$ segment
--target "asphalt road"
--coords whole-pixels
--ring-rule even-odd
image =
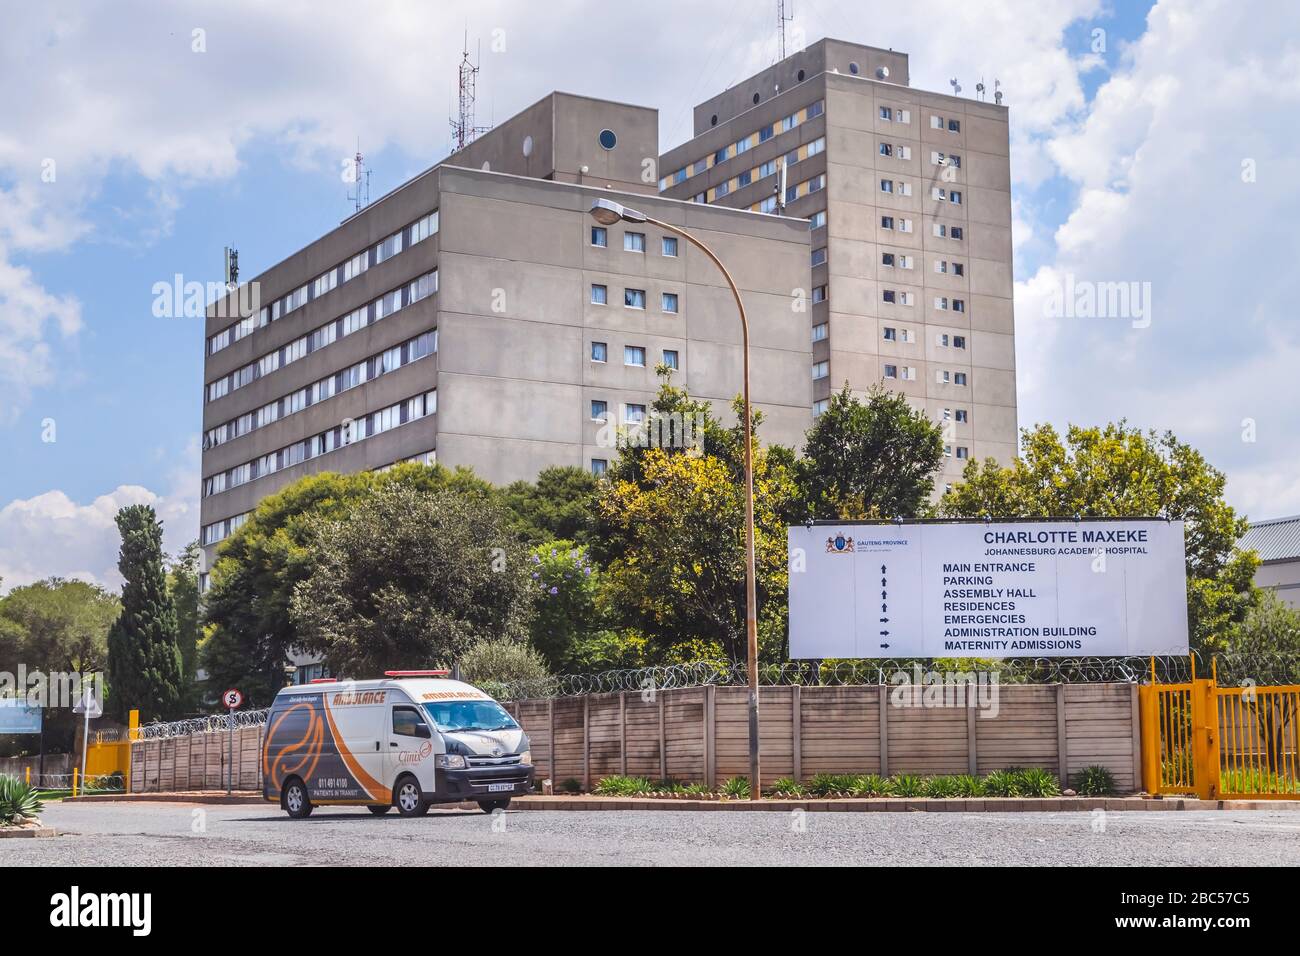
[[[425,818],[377,817],[348,808],[322,808],[306,821],[292,821],[274,807],[164,804],[55,804],[48,805],[42,819],[63,834],[53,839],[0,840],[0,865],[329,865],[333,864],[526,865],[1006,865],[1300,865],[1300,814],[1293,811],[1207,812],[1015,813],[809,813],[713,811],[512,811],[492,817],[476,811],[434,810]]]

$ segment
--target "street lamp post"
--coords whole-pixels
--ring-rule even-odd
[[[760,791],[758,664],[756,601],[755,543],[750,383],[749,325],[740,293],[728,270],[715,253],[697,237],[673,225],[653,218],[608,199],[598,198],[592,204],[590,214],[597,222],[607,226],[620,221],[652,225],[679,236],[698,249],[720,270],[733,295],[741,319],[743,362],[743,417],[746,541],[746,617],[750,778],[751,796],[757,798]]]

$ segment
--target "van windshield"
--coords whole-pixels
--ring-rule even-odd
[[[444,701],[425,703],[424,707],[440,732],[515,730],[519,725],[498,702],[487,700],[466,700],[462,701]]]

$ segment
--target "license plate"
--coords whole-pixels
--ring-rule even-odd
[[[515,785],[512,783],[493,783],[488,785],[488,792],[496,792],[513,791]]]

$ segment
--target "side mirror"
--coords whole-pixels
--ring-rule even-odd
[[[426,739],[431,739],[431,731],[427,724],[421,723],[416,726],[415,737]]]

